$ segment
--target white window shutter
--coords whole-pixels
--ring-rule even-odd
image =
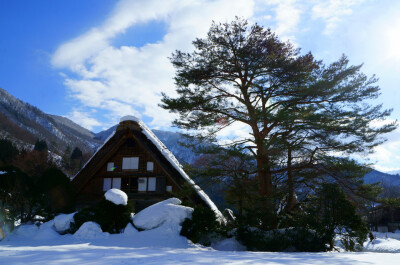
[[[103,185],[103,191],[109,191],[107,190],[111,189],[111,180],[113,179],[109,178],[104,178]]]
[[[129,158],[124,157],[123,160],[122,165],[122,169],[129,169],[129,165],[130,167],[129,162],[130,162]]]
[[[132,164],[132,169],[138,169],[139,167],[139,157],[133,157],[131,161],[133,162],[131,162]]]
[[[138,178],[138,191],[146,191],[147,189],[147,178]]]
[[[121,189],[121,178],[113,178],[112,184],[112,188]]]
[[[148,191],[156,191],[156,177],[149,177],[148,180],[149,181],[148,186]]]
[[[147,171],[153,171],[154,169],[154,163],[152,162],[147,162]]]
[[[138,169],[139,163],[139,157],[125,157],[123,158],[122,169]]]
[[[113,171],[114,166],[114,162],[109,162],[107,165],[107,171]]]

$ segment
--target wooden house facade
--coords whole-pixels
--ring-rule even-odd
[[[132,116],[123,117],[116,130],[105,142],[84,166],[73,179],[72,183],[76,190],[78,204],[82,205],[94,203],[103,198],[103,194],[108,190],[112,188],[117,188],[127,193],[128,199],[134,203],[136,211],[172,196],[171,194],[179,191],[189,184],[193,187],[195,191],[189,199],[196,204],[202,204],[210,207],[219,215],[221,215],[218,209],[205,193],[196,185],[183,170],[181,166],[176,159],[154,134],[147,127],[143,122]]]

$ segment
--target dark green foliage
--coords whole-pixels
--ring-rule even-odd
[[[47,151],[48,149],[48,148],[47,144],[45,140],[41,140],[37,139],[35,143],[34,150],[41,152]]]
[[[180,234],[188,238],[194,243],[199,243],[208,246],[211,244],[211,239],[216,236],[220,235],[224,233],[223,225],[220,224],[216,219],[215,213],[208,207],[203,207],[199,206],[194,208],[191,219],[186,218],[182,225],[182,228]]]
[[[242,227],[237,230],[236,238],[249,250],[254,251],[289,251],[312,252],[325,251],[327,250],[326,243],[328,243],[324,238],[320,236],[314,231],[303,228],[284,229],[264,231],[254,228]]]
[[[77,147],[76,146],[72,152],[70,159],[72,160],[77,159],[82,159],[83,155],[81,150]]]
[[[74,233],[78,230],[83,223],[87,222],[92,221],[96,222],[96,212],[94,207],[87,207],[80,209],[74,216],[74,222],[71,222],[70,227],[70,231],[68,232]]]
[[[5,167],[0,167],[0,171],[6,173],[0,174],[0,204],[1,212],[5,212],[7,208],[8,214],[7,219],[9,220],[12,227],[13,227],[15,221],[21,218],[21,222],[25,222],[31,220],[35,204],[35,184],[33,178],[24,173],[17,168],[12,166],[7,166]]]
[[[356,208],[346,197],[346,196],[342,189],[336,184],[323,184],[321,189],[316,197],[310,199],[307,203],[303,204],[306,215],[303,222],[313,229],[314,229],[328,241],[331,249],[333,248],[333,240],[336,235],[342,235],[345,244],[349,249],[347,250],[354,250],[356,247],[361,246],[367,237],[368,229],[365,223],[357,213]]]
[[[104,199],[98,203],[94,206],[84,208],[74,215],[74,221],[71,225],[71,233],[75,233],[79,229],[82,224],[86,222],[91,221],[98,223],[101,227],[103,232],[116,233],[120,233],[126,226],[131,220],[131,213],[134,211],[132,206],[128,201],[128,205],[117,205],[107,200]]]
[[[6,139],[0,139],[0,166],[11,165],[14,159],[18,156],[19,152],[19,151],[12,142]]]
[[[37,179],[26,174],[14,166],[0,167],[0,171],[7,172],[4,174],[0,174],[0,206],[4,212],[6,208],[9,213],[7,218],[11,221],[15,221],[19,219],[24,223],[33,220],[33,216],[38,215],[43,216],[47,221],[59,213],[64,213],[73,212],[75,208],[74,199],[74,192],[69,179],[59,169],[53,168],[46,171]]]
[[[38,199],[39,207],[38,211],[37,211],[39,215],[46,216],[47,219],[51,219],[55,215],[59,213],[66,213],[73,212],[75,208],[75,193],[69,178],[59,169],[55,168],[50,168],[42,174],[37,181]]]
[[[118,233],[125,228],[127,224],[131,221],[131,213],[133,212],[133,208],[131,204],[126,205],[117,205],[107,200],[102,200],[97,206],[98,209],[96,214],[97,218],[97,222],[99,223],[101,227],[104,232],[114,233]]]

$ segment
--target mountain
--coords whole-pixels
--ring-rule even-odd
[[[379,182],[387,186],[396,186],[400,187],[400,176],[398,173],[397,175],[381,172],[376,170],[372,170],[364,176],[364,181],[367,183],[374,183]]]
[[[93,133],[64,117],[47,114],[37,108],[14,97],[4,90],[0,88],[0,138],[8,138],[16,143],[19,147],[30,147],[35,143],[36,139],[45,140],[49,146],[49,150],[60,155],[68,146],[73,149],[76,145],[84,152],[92,152],[103,142],[95,139]]]
[[[400,170],[392,170],[394,171],[385,172],[392,175],[400,175]]]

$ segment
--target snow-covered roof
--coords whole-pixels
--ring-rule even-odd
[[[139,123],[141,120],[135,116],[131,115],[127,115],[122,117],[121,116],[120,122],[129,121],[134,121]]]

